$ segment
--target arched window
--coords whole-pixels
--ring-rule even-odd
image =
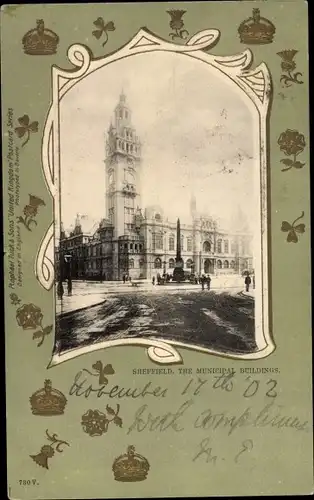
[[[210,252],[211,248],[211,244],[207,241],[205,241],[203,245],[203,251],[206,252]]]
[[[131,259],[129,261],[129,268],[132,269],[134,268],[134,261],[135,260]]]
[[[129,145],[127,142],[126,147],[126,151],[129,152]]]
[[[187,238],[187,250],[188,252],[192,251],[192,240],[191,238]]]
[[[217,268],[220,269],[222,268],[222,261],[221,260],[217,260]]]
[[[217,251],[218,253],[222,253],[222,241],[220,238],[217,242]]]
[[[235,261],[232,260],[230,263],[230,266],[233,270],[235,267]]]
[[[154,262],[154,268],[156,269],[160,269],[162,266],[161,260],[160,258],[156,258]]]
[[[229,253],[229,244],[228,240],[225,240],[224,243],[224,253]]]
[[[229,263],[226,259],[224,262],[224,268],[227,269],[229,268]]]
[[[190,269],[192,267],[192,263],[193,263],[192,259],[188,259],[186,262],[186,268]]]
[[[169,251],[174,251],[175,247],[175,239],[173,234],[172,233],[169,237]]]
[[[119,117],[122,118],[123,118],[123,112],[121,108],[119,112]]]
[[[174,259],[170,258],[172,259],[169,259],[169,268],[174,268],[174,262],[175,264]]]

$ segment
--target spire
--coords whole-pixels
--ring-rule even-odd
[[[124,92],[123,87],[120,94],[120,103],[125,104],[126,100],[126,96]]]
[[[190,206],[190,211],[192,218],[194,218],[196,214],[196,198],[194,194],[191,195]]]
[[[81,221],[80,216],[77,212],[77,215],[75,221],[75,227],[77,227],[81,225]]]

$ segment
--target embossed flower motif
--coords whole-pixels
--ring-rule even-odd
[[[41,449],[41,453],[42,453],[48,457],[50,458],[54,456],[55,453],[52,447],[53,446],[48,445],[44,445]]]
[[[17,295],[18,294],[12,293],[10,294],[11,304],[14,305],[18,305],[21,301]]]
[[[279,52],[276,54],[282,58],[281,67],[283,71],[292,71],[296,68],[296,64],[293,59],[298,52],[297,50],[292,49],[288,49]]]
[[[105,35],[105,39],[101,46],[103,46],[107,43],[108,39],[108,32],[111,31],[115,31],[115,26],[113,21],[109,21],[107,24],[102,17],[98,17],[93,23],[94,25],[97,29],[93,31],[92,32],[93,35],[97,40],[101,38],[102,35]]]
[[[24,208],[23,212],[26,217],[35,217],[37,215],[38,211],[38,207],[31,205],[26,205]]]
[[[43,315],[40,308],[32,304],[25,304],[18,309],[17,309],[16,313],[16,317],[18,325],[22,327],[25,330],[34,329],[41,325],[43,319]]]
[[[108,420],[106,417],[106,415],[97,410],[88,410],[82,417],[81,423],[84,431],[88,434],[93,437],[102,435],[107,430],[108,424]]]
[[[29,204],[25,206],[23,212],[25,216],[26,217],[19,216],[17,219],[18,223],[22,223],[26,228],[29,231],[31,231],[31,226],[32,224],[37,225],[35,218],[37,216],[38,212],[38,208],[41,206],[45,206],[45,202],[40,198],[36,196],[29,194]]]
[[[180,38],[185,39],[189,34],[187,30],[181,30],[184,26],[184,22],[182,19],[183,15],[187,12],[184,10],[178,10],[172,9],[174,10],[169,10],[166,12],[170,15],[171,19],[169,24],[171,28],[175,32],[168,35],[172,37],[172,39],[176,38]]]
[[[284,133],[283,131],[277,141],[281,151],[283,151],[286,156],[293,156],[293,159],[283,159],[279,161],[287,167],[281,170],[286,171],[291,169],[292,167],[300,169],[306,164],[296,160],[297,155],[299,155],[304,149],[306,145],[305,139],[304,135],[300,133],[296,130],[287,129]]]
[[[298,78],[302,76],[301,72],[292,73],[296,68],[296,64],[294,58],[298,52],[297,50],[293,49],[287,49],[276,53],[282,59],[281,64],[281,68],[284,73],[287,73],[287,75],[282,75],[280,79],[286,86],[290,86],[293,83],[301,84],[304,82]]]
[[[303,134],[301,134],[296,130],[287,129],[286,131],[281,134],[278,140],[278,143],[280,147],[280,150],[284,152],[288,156],[292,155],[296,155],[303,151],[306,145],[305,138]]]
[[[30,134],[33,133],[38,132],[38,121],[36,121],[30,122],[30,119],[28,115],[23,115],[22,117],[18,118],[18,121],[20,126],[15,128],[15,132],[20,139],[26,135],[26,140],[22,143],[22,147],[24,147],[29,140],[30,138]]]
[[[305,230],[305,224],[303,223],[299,223],[299,222],[304,216],[304,211],[302,211],[301,216],[296,219],[291,223],[287,221],[283,221],[281,227],[281,231],[288,233],[287,236],[286,241],[289,243],[294,242],[292,243],[297,243],[299,240],[298,234],[304,234]]]

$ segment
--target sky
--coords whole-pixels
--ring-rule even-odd
[[[188,56],[164,52],[156,52],[133,56],[106,66],[88,76],[66,94],[60,104],[60,133],[62,219],[66,230],[72,225],[77,213],[88,216],[96,220],[105,217],[105,140],[107,131],[122,88],[132,113],[132,122],[142,143],[142,208],[151,205],[159,205],[169,220],[181,219],[182,223],[190,223],[190,201],[192,193],[196,196],[197,210],[219,219],[228,225],[239,206],[254,226],[251,215],[257,200],[254,191],[254,173],[257,167],[257,112],[254,118],[247,104],[249,98],[234,84],[209,65]]]

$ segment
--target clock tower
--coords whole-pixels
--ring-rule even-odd
[[[114,111],[114,122],[110,124],[106,137],[106,156],[105,160],[106,178],[106,206],[107,216],[114,228],[114,238],[116,239],[122,236],[131,236],[136,234],[136,229],[135,216],[137,208],[141,206],[140,193],[141,147],[140,141],[132,124],[131,117],[131,111],[127,104],[125,94],[122,92]]]

